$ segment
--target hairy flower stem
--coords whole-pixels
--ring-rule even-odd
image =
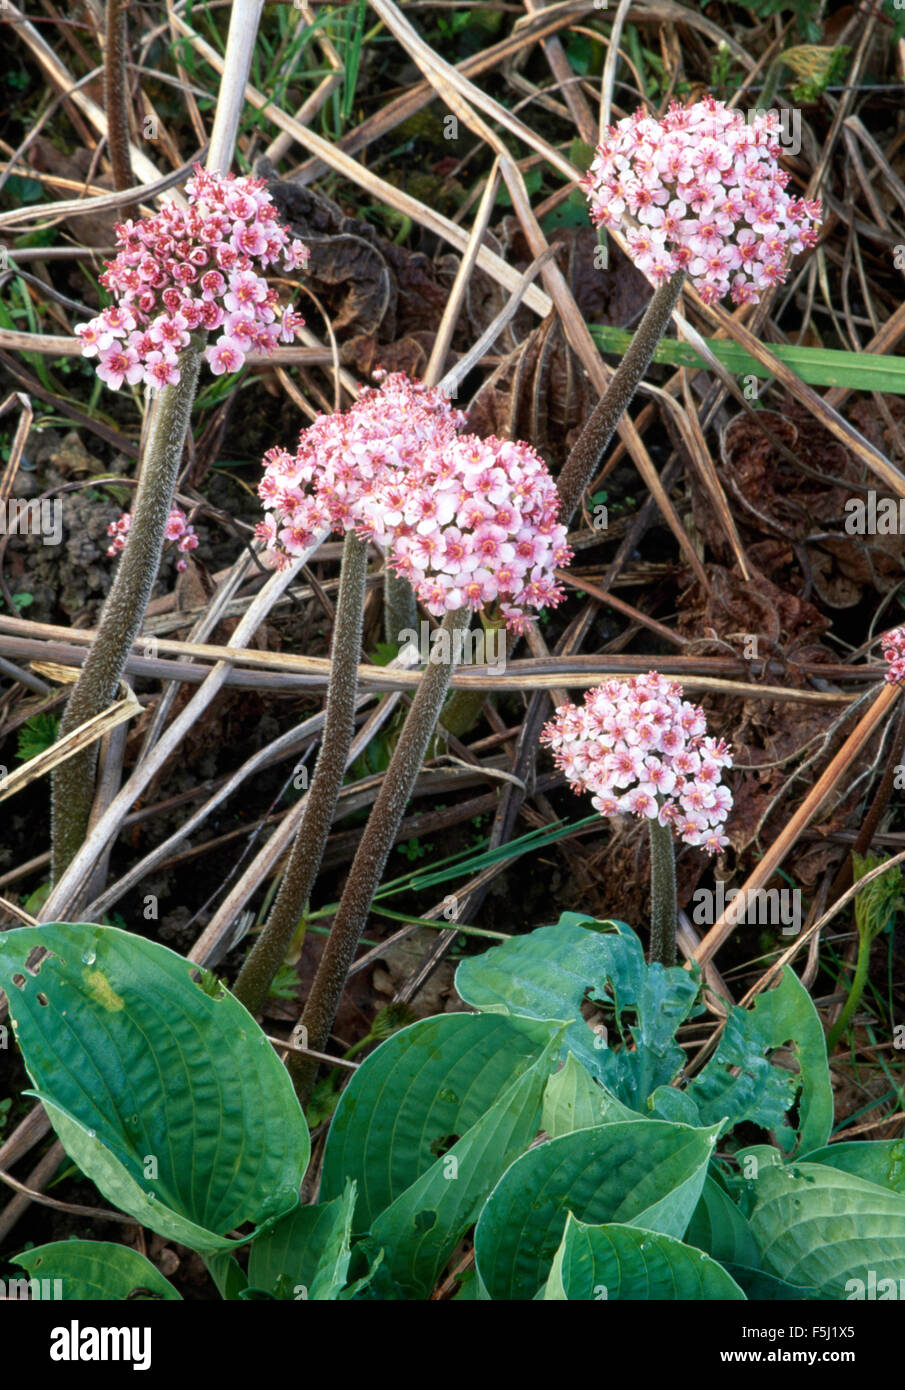
[[[418,620],[417,601],[412,585],[403,577],[397,574],[387,566],[384,576],[384,626],[385,642],[399,645],[400,634],[409,629],[416,629]]]
[[[360,659],[367,566],[368,545],[349,530],[345,538],[331,653],[331,672],[320,751],[305,806],[278,893],[265,926],[237,977],[233,992],[252,1014],[260,1012],[304,910],[319,870],[341,787],[354,731],[358,664]]]
[[[199,374],[201,351],[192,344],[180,354],[180,380],[153,395],[149,409],[149,425],[127,542],[98,622],[97,634],[67,703],[59,731],[60,737],[103,711],[115,696],[130,650],[139,633],[158,570],[170,510]],[[52,783],[52,875],[57,882],[85,839],[92,805],[98,749],[96,743],[56,766]]]
[[[104,95],[108,134],[108,144],[115,190],[120,191],[132,187],[134,183],[130,152],[126,65],[126,24],[127,0],[106,0]],[[135,214],[135,207],[124,206],[118,211],[124,221]]]
[[[623,414],[628,407],[666,329],[682,288],[685,272],[680,270],[655,291],[625,355],[572,449],[557,481],[562,504],[559,520],[568,524],[581,503],[582,497],[593,478]]]
[[[651,919],[650,960],[668,967],[676,964],[677,923],[677,901],[674,846],[671,827],[661,825],[657,818],[648,820],[651,863]]]
[[[443,731],[459,739],[472,729],[480,717],[489,692],[480,690],[457,689],[451,693],[442,710],[435,745],[439,752],[446,741],[443,736]],[[504,616],[497,611],[490,613],[481,609],[480,618],[484,635],[479,650],[478,664],[505,666],[509,635],[506,629]]]
[[[308,1048],[322,1052],[327,1044],[343,989],[375,894],[394,843],[453,675],[457,654],[457,635],[468,623],[469,609],[463,608],[446,614],[441,628],[449,647],[447,660],[432,660],[445,653],[439,644],[423,674],[347,878],[346,884],[300,1023]],[[310,1095],[318,1064],[316,1059],[290,1053],[288,1068],[300,1100],[304,1103]]]

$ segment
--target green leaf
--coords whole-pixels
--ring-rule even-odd
[[[760,1263],[760,1253],[748,1223],[729,1196],[709,1173],[685,1235],[686,1242],[703,1250],[724,1265],[734,1264],[755,1267]]]
[[[564,1066],[549,1079],[544,1097],[541,1127],[552,1138],[581,1129],[621,1120],[643,1118],[624,1106],[592,1077],[585,1067],[569,1051]]]
[[[820,1296],[815,1289],[796,1286],[789,1283],[759,1269],[729,1263],[725,1267],[727,1271],[751,1301],[810,1301],[819,1300]]]
[[[294,1208],[310,1152],[309,1133],[286,1071],[251,1016],[222,986],[203,987],[212,977],[198,970],[169,949],[113,927],[59,923],[19,929],[0,938],[0,984],[5,989],[26,1067],[67,1151],[106,1197],[158,1233],[202,1251],[222,1250],[243,1242],[225,1235],[246,1223],[263,1224]],[[29,969],[26,963],[37,946],[51,952]]]
[[[722,1266],[703,1252],[671,1236],[622,1224],[587,1225],[568,1213],[564,1234],[547,1281],[544,1298],[586,1301],[741,1300],[746,1296]]]
[[[244,1271],[235,1257],[226,1251],[217,1251],[204,1255],[204,1262],[218,1290],[222,1299],[229,1301],[239,1300],[248,1287],[248,1280]]]
[[[541,1055],[460,1138],[442,1157],[374,1221],[362,1249],[372,1254],[383,1248],[386,1274],[406,1298],[428,1298],[439,1274],[468,1228],[475,1222],[497,1179],[537,1135],[544,1089],[561,1047],[561,1025],[553,1034]],[[392,1113],[385,1116],[387,1123],[395,1122]]]
[[[512,1164],[491,1194],[477,1224],[475,1235],[476,1268],[488,1295],[495,1299],[533,1299],[546,1279],[561,1238],[566,1210],[590,1224],[617,1223],[634,1225],[681,1238],[698,1201],[718,1129],[694,1129],[661,1121],[640,1119],[578,1130],[533,1148]]]
[[[25,762],[43,753],[56,741],[59,722],[58,717],[46,712],[39,712],[27,719],[18,731],[17,740],[17,757]]]
[[[854,1141],[833,1143],[803,1155],[803,1161],[828,1165],[905,1196],[905,1139],[884,1141]]]
[[[25,1269],[33,1280],[61,1280],[60,1298],[65,1301],[97,1300],[120,1301],[127,1299],[181,1301],[181,1295],[153,1264],[136,1250],[119,1244],[86,1240],[63,1240],[31,1249],[12,1259],[11,1263]]]
[[[883,392],[889,394],[905,394],[905,358],[839,350],[770,344],[770,350],[807,384],[828,387],[834,386],[855,390]],[[761,379],[772,380],[772,373],[738,344],[727,340],[705,339],[707,346],[718,360],[735,376],[752,375]],[[653,360],[673,366],[687,366],[700,370],[709,366],[691,345],[664,337],[657,345]],[[590,325],[590,332],[604,352],[623,357],[633,335],[625,330],[610,326]]]
[[[762,1170],[755,1185],[756,1203],[750,1219],[751,1229],[761,1249],[764,1268],[792,1284],[815,1287],[824,1298],[841,1299],[850,1295],[849,1280],[861,1281],[905,1278],[905,1197],[837,1169],[810,1162],[797,1162],[792,1165],[775,1165]]]
[[[297,1208],[256,1238],[251,1247],[249,1262],[249,1281],[252,1286],[269,1291],[282,1298],[321,1301],[336,1300],[346,1283],[351,1255],[351,1231],[355,1197],[355,1183],[349,1180],[342,1195],[325,1203]]]
[[[566,913],[556,926],[544,927],[462,962],[456,974],[456,988],[466,1002],[485,1012],[504,1012],[538,1018],[574,1019],[565,1039],[574,1056],[622,1102],[631,1109],[641,1111],[654,1088],[675,1078],[685,1057],[674,1038],[675,1029],[694,1011],[699,986],[686,969],[646,965],[641,941],[624,922],[601,923]],[[619,1029],[634,1046],[612,1047],[613,1038],[596,1037],[582,1017],[579,1008],[586,994],[593,1000],[614,1008]]]
[[[777,987],[759,995],[750,1010],[732,1008],[715,1055],[689,1084],[686,1093],[697,1103],[701,1124],[714,1123],[727,1116],[732,1126],[747,1120],[767,1129],[775,1129],[784,1151],[790,1151],[798,1138],[802,1152],[826,1143],[832,1127],[833,1107],[824,1032],[810,996],[793,971],[786,968]],[[793,1048],[800,1063],[800,1075],[772,1064],[763,1053],[787,1045]],[[788,1124],[786,1113],[800,1091],[797,1125]],[[739,1068],[737,1076],[729,1068]]]
[[[355,1231],[362,1231],[434,1165],[440,1150],[465,1133],[498,1098],[543,1053],[555,1026],[523,1020],[460,1013],[428,1018],[404,1028],[382,1043],[359,1067],[341,1097],[326,1140],[320,1194],[326,1201],[340,1194],[350,1176],[357,1184]]]
[[[668,1085],[661,1085],[648,1098],[647,1109],[653,1117],[694,1126],[701,1125],[701,1115],[694,1101],[687,1092]]]

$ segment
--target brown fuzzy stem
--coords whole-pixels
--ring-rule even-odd
[[[680,270],[655,291],[623,359],[573,447],[557,481],[562,504],[559,520],[566,525],[570,522],[596,472],[622,416],[628,407],[640,382],[648,368],[678,300],[684,280],[684,271]]]
[[[108,134],[108,145],[112,169],[114,189],[120,191],[132,187],[134,183],[130,152],[126,66],[126,22],[127,0],[106,0],[106,44],[104,74],[104,94]],[[120,215],[124,221],[134,215],[135,207],[125,206],[120,209]]]
[[[416,597],[412,587],[408,580],[387,567],[384,576],[384,633],[386,643],[399,645],[402,633],[417,627],[418,614]]]
[[[432,644],[431,659],[422,677],[358,848],[300,1023],[307,1047],[317,1051],[325,1050],[345,983],[376,892],[447,693],[458,656],[457,637],[468,623],[469,610],[465,608],[446,614],[441,628],[449,648]],[[288,1065],[299,1098],[304,1103],[309,1096],[318,1065],[315,1059],[291,1053]]]
[[[98,620],[97,634],[68,700],[59,731],[60,737],[106,709],[116,694],[129,652],[139,633],[157,574],[200,367],[201,352],[191,345],[179,355],[180,380],[153,395],[149,409],[150,421],[126,546],[118,562],[115,578]],[[85,839],[93,800],[97,754],[96,743],[56,766],[52,784],[52,866],[54,882],[58,881]]]
[[[331,676],[327,697],[323,736],[311,786],[278,894],[265,926],[236,979],[233,993],[253,1015],[261,1010],[308,901],[319,870],[343,780],[355,727],[358,665],[360,661],[368,546],[349,530],[345,539],[331,653]]]
[[[651,863],[651,917],[650,960],[668,967],[676,964],[677,932],[677,900],[674,843],[671,829],[655,818],[648,820]]]

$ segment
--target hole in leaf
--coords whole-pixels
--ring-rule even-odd
[[[458,1141],[461,1136],[454,1134],[450,1134],[433,1140],[429,1145],[430,1153],[436,1158],[440,1158],[450,1150]]]
[[[40,1005],[45,1007],[49,1005],[49,1001],[47,996],[42,992],[37,993],[37,1000]]]
[[[20,973],[12,975],[12,983],[21,990],[24,990],[26,983],[26,979],[24,975]]]
[[[188,973],[193,982],[207,995],[215,1000],[219,1000],[225,997],[225,989],[219,978],[206,968],[191,968]]]
[[[414,1224],[416,1231],[423,1232],[431,1230],[436,1223],[437,1219],[437,1213],[433,1210],[422,1210],[417,1213]]]

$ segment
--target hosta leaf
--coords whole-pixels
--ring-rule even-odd
[[[371,1255],[383,1249],[385,1276],[392,1279],[404,1298],[427,1298],[439,1274],[468,1228],[474,1223],[495,1183],[517,1156],[525,1150],[538,1132],[544,1089],[561,1046],[561,1030],[555,1033],[542,1054],[459,1139],[442,1157],[374,1221],[363,1249]],[[392,1114],[384,1116],[392,1124]]]
[[[456,988],[466,1002],[485,1012],[504,1012],[538,1018],[571,1018],[575,1021],[566,1035],[566,1044],[580,1062],[629,1108],[643,1112],[650,1092],[676,1077],[685,1056],[673,1037],[677,1028],[694,1010],[699,987],[687,970],[645,964],[642,944],[630,927],[620,922],[598,923],[566,913],[556,926],[541,928],[461,963],[456,976]],[[602,1048],[579,1011],[585,995],[615,1009],[619,1028],[631,1046],[615,1046],[619,1039],[610,1037]]]
[[[489,1296],[495,1299],[533,1299],[546,1279],[562,1235],[564,1213],[569,1209],[579,1220],[594,1224],[614,1223],[635,1225],[681,1238],[698,1202],[718,1129],[696,1129],[655,1120],[640,1119],[579,1130],[533,1148],[512,1164],[495,1188],[482,1211],[475,1233],[476,1270]]]
[[[544,1298],[590,1301],[744,1300],[743,1291],[721,1265],[701,1251],[671,1236],[623,1224],[587,1225],[570,1215],[545,1288]]]
[[[351,1255],[351,1229],[355,1198],[355,1183],[350,1181],[340,1197],[318,1205],[298,1207],[256,1238],[251,1247],[248,1272],[250,1285],[288,1299],[316,1301],[336,1300],[346,1283]]]
[[[189,962],[163,946],[115,928],[84,924],[49,924],[0,935],[0,984],[5,989],[25,1064],[66,1149],[107,1198],[158,1233],[206,1252],[236,1244],[226,1234],[247,1223],[261,1225],[295,1206],[310,1151],[309,1133],[287,1074],[261,1030],[244,1008],[206,973],[196,982]],[[37,946],[49,952],[31,972],[25,964]]]
[[[799,1135],[802,1152],[827,1142],[832,1124],[833,1110],[824,1032],[810,996],[793,971],[786,968],[778,986],[758,996],[750,1009],[731,1008],[716,1054],[690,1083],[686,1092],[696,1103],[702,1124],[714,1123],[727,1116],[731,1125],[746,1121],[774,1130],[785,1150],[790,1151]],[[773,1064],[764,1053],[788,1044],[798,1056],[800,1075]],[[792,1128],[785,1115],[800,1091],[798,1123]],[[735,1076],[729,1068],[739,1068]]]
[[[750,1219],[751,1230],[761,1249],[764,1268],[792,1284],[815,1287],[824,1298],[846,1298],[848,1280],[860,1280],[866,1285],[872,1273],[874,1281],[905,1279],[905,1197],[822,1163],[798,1162],[792,1165],[775,1165],[762,1169],[755,1186],[757,1200]]]
[[[743,1291],[750,1301],[809,1301],[819,1300],[820,1296],[815,1289],[795,1286],[760,1269],[727,1263],[725,1268]]]
[[[31,1249],[12,1259],[11,1263],[25,1269],[32,1280],[60,1280],[59,1293],[63,1301],[181,1300],[181,1295],[150,1261],[133,1248],[113,1243],[85,1240],[63,1240]],[[50,1297],[56,1296],[52,1285]],[[16,1297],[8,1292],[6,1297]]]
[[[694,1101],[687,1092],[670,1086],[663,1085],[658,1087],[647,1100],[647,1112],[653,1117],[699,1127],[701,1121],[700,1113]]]
[[[591,1076],[570,1051],[562,1068],[550,1077],[545,1091],[541,1127],[552,1138],[580,1129],[621,1120],[643,1118],[628,1109]]]
[[[755,1267],[760,1263],[760,1253],[748,1223],[729,1196],[712,1176],[708,1174],[698,1203],[685,1234],[686,1242],[703,1250],[724,1265],[733,1264]]]
[[[833,1143],[803,1155],[803,1161],[828,1165],[895,1192],[905,1195],[905,1139],[883,1141],[857,1141]]]
[[[355,1230],[363,1231],[437,1161],[438,1153],[466,1132],[512,1083],[536,1061],[559,1028],[556,1024],[510,1019],[503,1016],[456,1013],[421,1020],[389,1037],[363,1062],[344,1091],[332,1121],[326,1145],[320,1190],[323,1201],[341,1194],[349,1177],[357,1183]]]

